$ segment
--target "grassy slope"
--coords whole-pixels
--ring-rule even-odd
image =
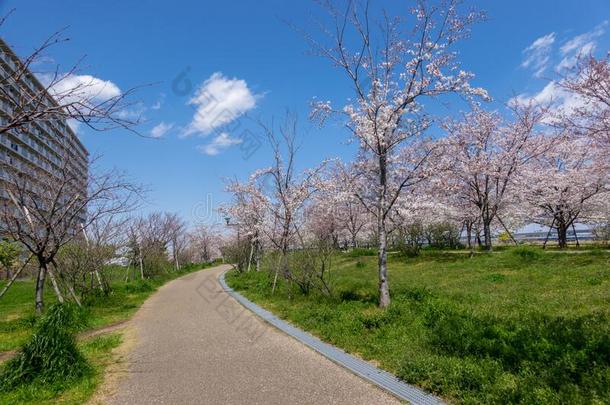
[[[435,391],[457,402],[473,403],[512,402],[586,402],[604,399],[610,392],[602,392],[610,383],[610,341],[606,336],[610,329],[610,254],[600,250],[587,253],[560,253],[521,248],[470,257],[459,252],[424,252],[420,258],[391,257],[389,269],[393,304],[386,312],[376,308],[376,257],[353,258],[342,255],[335,260],[334,273],[335,297],[329,298],[297,295],[289,301],[285,290],[270,296],[270,280],[266,274],[230,275],[228,282],[250,298],[326,340],[368,359],[397,374],[406,380]]]

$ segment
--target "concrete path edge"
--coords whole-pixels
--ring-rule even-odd
[[[219,275],[219,281],[224,291],[230,295],[242,305],[266,322],[314,350],[330,360],[385,391],[401,399],[417,405],[432,405],[445,404],[441,399],[419,388],[404,382],[392,374],[380,369],[365,361],[349,354],[334,346],[324,342],[310,334],[282,320],[269,311],[262,308],[231,288],[225,281],[226,270]]]

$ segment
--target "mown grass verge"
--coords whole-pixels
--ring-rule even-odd
[[[341,254],[337,256],[333,272],[334,294],[330,297],[315,293],[306,296],[293,292],[293,298],[289,300],[285,283],[275,294],[271,294],[271,279],[267,273],[228,274],[227,282],[247,297],[327,341],[369,360],[394,373],[406,381],[421,386],[457,403],[608,403],[610,398],[610,256],[607,251],[597,250],[577,254],[546,252],[537,247],[507,248],[492,254],[478,254],[471,258],[467,252],[424,251],[421,256],[414,258],[391,256],[389,268],[392,304],[386,311],[376,307],[376,257]]]

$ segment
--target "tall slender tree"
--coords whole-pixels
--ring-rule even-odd
[[[456,94],[487,98],[486,90],[470,86],[472,74],[460,69],[453,45],[469,35],[471,25],[484,17],[481,13],[471,11],[461,14],[458,1],[443,1],[419,1],[411,10],[411,15],[391,16],[386,12],[378,13],[380,21],[373,21],[369,3],[350,2],[343,12],[329,2],[328,8],[333,24],[324,31],[330,33],[330,45],[307,36],[317,53],[328,59],[345,74],[354,89],[354,99],[338,111],[333,109],[330,102],[315,103],[312,116],[324,120],[329,113],[337,112],[347,118],[346,124],[360,147],[359,162],[367,174],[369,196],[358,196],[376,217],[378,241],[379,305],[385,308],[391,303],[387,267],[387,223],[394,205],[401,193],[410,187],[418,169],[426,162],[427,156],[423,155],[422,160],[411,165],[410,170],[401,170],[398,165],[403,148],[420,136],[430,125],[431,120],[424,108],[423,100],[449,94]]]

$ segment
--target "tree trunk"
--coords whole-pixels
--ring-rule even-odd
[[[378,244],[379,248],[378,257],[379,287],[379,305],[382,309],[388,307],[390,303],[390,299],[389,286],[387,276],[387,236],[385,220],[386,209],[387,175],[387,164],[385,155],[381,154],[379,161],[380,177],[379,177],[381,189],[379,198],[378,217]]]
[[[564,221],[557,221],[558,242],[560,250],[561,249],[565,249],[567,246],[567,233],[568,227],[565,223]]]
[[[250,272],[251,266],[252,261],[254,252],[255,241],[252,239],[250,243],[250,248],[246,272]]]
[[[177,243],[175,239],[174,239],[172,243],[173,243],[173,254],[175,265],[176,271],[179,271],[180,269],[180,265],[178,257],[178,252],[176,248]]]
[[[472,224],[468,222],[469,223],[466,223],[467,241],[468,249],[472,249]]]
[[[105,288],[102,282],[100,274],[98,270],[96,270],[98,269],[94,270],[94,274],[96,277],[99,289],[104,292],[105,292]]]
[[[37,277],[35,295],[35,302],[36,314],[41,315],[44,308],[44,300],[43,296],[44,290],[44,285],[46,277],[47,269],[45,262],[44,264],[44,259],[39,259],[39,269]]]
[[[485,250],[490,251],[492,250],[491,231],[491,220],[488,218],[483,218],[484,232],[484,246]]]
[[[143,260],[141,255],[140,253],[139,260],[139,264],[141,279],[144,280],[144,275]]]
[[[379,239],[378,265],[379,275],[379,306],[382,308],[389,306],[390,302],[389,286],[387,276],[387,236],[383,217],[380,217],[378,221]]]
[[[576,241],[576,246],[577,248],[581,246],[580,245],[577,234],[574,223],[573,221],[571,224],[572,229],[574,233],[575,243]]]
[[[256,237],[256,242],[255,249],[256,247],[255,256],[256,272],[260,272],[260,265],[261,251],[261,247],[260,243],[258,239],[258,234]]]

